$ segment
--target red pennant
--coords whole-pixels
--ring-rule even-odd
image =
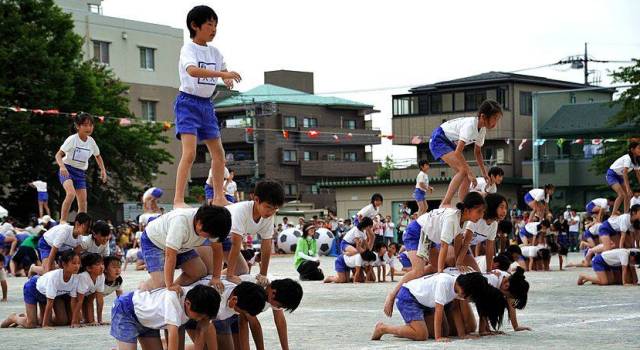
[[[288,139],[289,137],[289,131],[287,130],[282,130],[282,134],[283,138]]]
[[[307,132],[308,137],[313,138],[317,138],[319,136],[319,132],[316,130],[311,130]]]
[[[253,134],[254,129],[252,128],[246,128],[245,130],[247,134]]]
[[[593,139],[592,142],[593,145],[598,145],[602,143],[602,139]]]
[[[577,139],[572,142],[574,144],[583,144],[584,140],[582,139]]]
[[[71,118],[72,117],[76,117],[77,115],[77,113],[73,112],[74,113],[70,113]]]
[[[119,125],[122,126],[127,126],[131,125],[131,121],[127,118],[121,118],[119,122]]]
[[[98,119],[99,123],[104,123],[105,117],[103,116],[98,116]]]
[[[35,114],[39,115],[43,115],[44,113],[45,112],[41,109],[34,109],[31,111]]]
[[[340,142],[338,135],[334,134],[333,133],[333,138],[337,144],[338,143]]]
[[[16,107],[10,107],[9,109],[14,112],[22,112],[27,110],[25,109],[24,109],[18,106],[14,106]]]
[[[50,110],[46,110],[45,109],[44,114],[57,115],[59,114],[59,110],[55,109],[48,109]]]
[[[393,140],[394,139],[394,135],[387,135],[386,138],[390,140]]]
[[[165,121],[163,124],[163,131],[167,131],[167,130],[171,129],[172,126],[170,122]]]
[[[351,139],[353,137],[352,133],[348,132],[350,133],[347,133],[346,137],[348,138],[346,139]]]

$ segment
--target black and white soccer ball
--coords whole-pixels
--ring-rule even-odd
[[[320,228],[316,230],[314,237],[316,239],[316,243],[318,248],[318,253],[321,255],[329,255],[334,239],[334,234],[329,230],[325,228]]]
[[[298,239],[302,236],[302,232],[294,228],[287,228],[281,232],[278,236],[277,240],[277,244],[278,252],[287,254],[290,253],[294,253],[296,249]]]

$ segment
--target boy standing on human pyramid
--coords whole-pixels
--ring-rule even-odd
[[[223,183],[224,163],[224,151],[220,138],[220,130],[211,98],[215,90],[218,78],[222,79],[224,83],[229,89],[233,88],[234,82],[241,82],[239,73],[227,71],[223,56],[217,48],[206,45],[215,37],[218,20],[216,13],[209,6],[196,6],[188,13],[186,23],[192,40],[184,44],[181,50],[179,64],[180,88],[174,106],[174,110],[176,117],[176,137],[181,140],[182,148],[181,157],[177,171],[174,201],[174,208],[180,208],[187,207],[184,201],[184,194],[187,178],[195,157],[197,141],[203,141],[211,154],[211,168],[213,169],[214,205],[223,206],[229,204],[224,195]]]

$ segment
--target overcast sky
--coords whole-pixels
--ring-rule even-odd
[[[223,0],[218,1],[164,0],[103,0],[104,15],[162,24],[184,29],[187,41],[186,14],[195,5],[205,4],[212,7],[219,16],[218,33],[212,44],[221,50],[229,68],[242,74],[243,82],[235,87],[243,92],[263,83],[263,71],[285,69],[314,72],[315,91],[319,93],[399,87],[404,88],[356,93],[332,93],[332,95],[372,104],[381,112],[373,115],[374,125],[391,134],[391,95],[406,92],[407,87],[431,83],[492,71],[509,71],[551,63],[583,52],[585,42],[589,42],[589,55],[596,59],[627,60],[640,57],[640,1],[607,1],[567,0],[557,1],[349,1],[345,0],[305,1],[296,0],[258,1]],[[564,66],[526,71],[521,73],[578,82],[583,82],[582,70],[569,70]],[[393,146],[385,139],[382,146],[374,146],[374,159],[383,159],[388,153],[398,160],[416,157],[413,148]],[[599,70],[604,85],[611,83],[606,69],[615,69],[620,64],[599,64],[592,67]]]

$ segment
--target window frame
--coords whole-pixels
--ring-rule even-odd
[[[111,42],[99,40],[92,40],[93,46],[93,60],[101,64],[110,65],[110,46]],[[106,51],[106,60],[104,60],[104,54]],[[99,48],[96,50],[96,45]],[[98,56],[95,52],[98,51]]]
[[[155,71],[155,53],[156,49],[154,48],[149,47],[139,46],[140,58],[140,69],[141,69],[149,71]],[[151,58],[150,62],[149,61],[149,57],[152,57]],[[148,64],[152,65],[149,68]],[[151,53],[150,55],[148,54]]]

